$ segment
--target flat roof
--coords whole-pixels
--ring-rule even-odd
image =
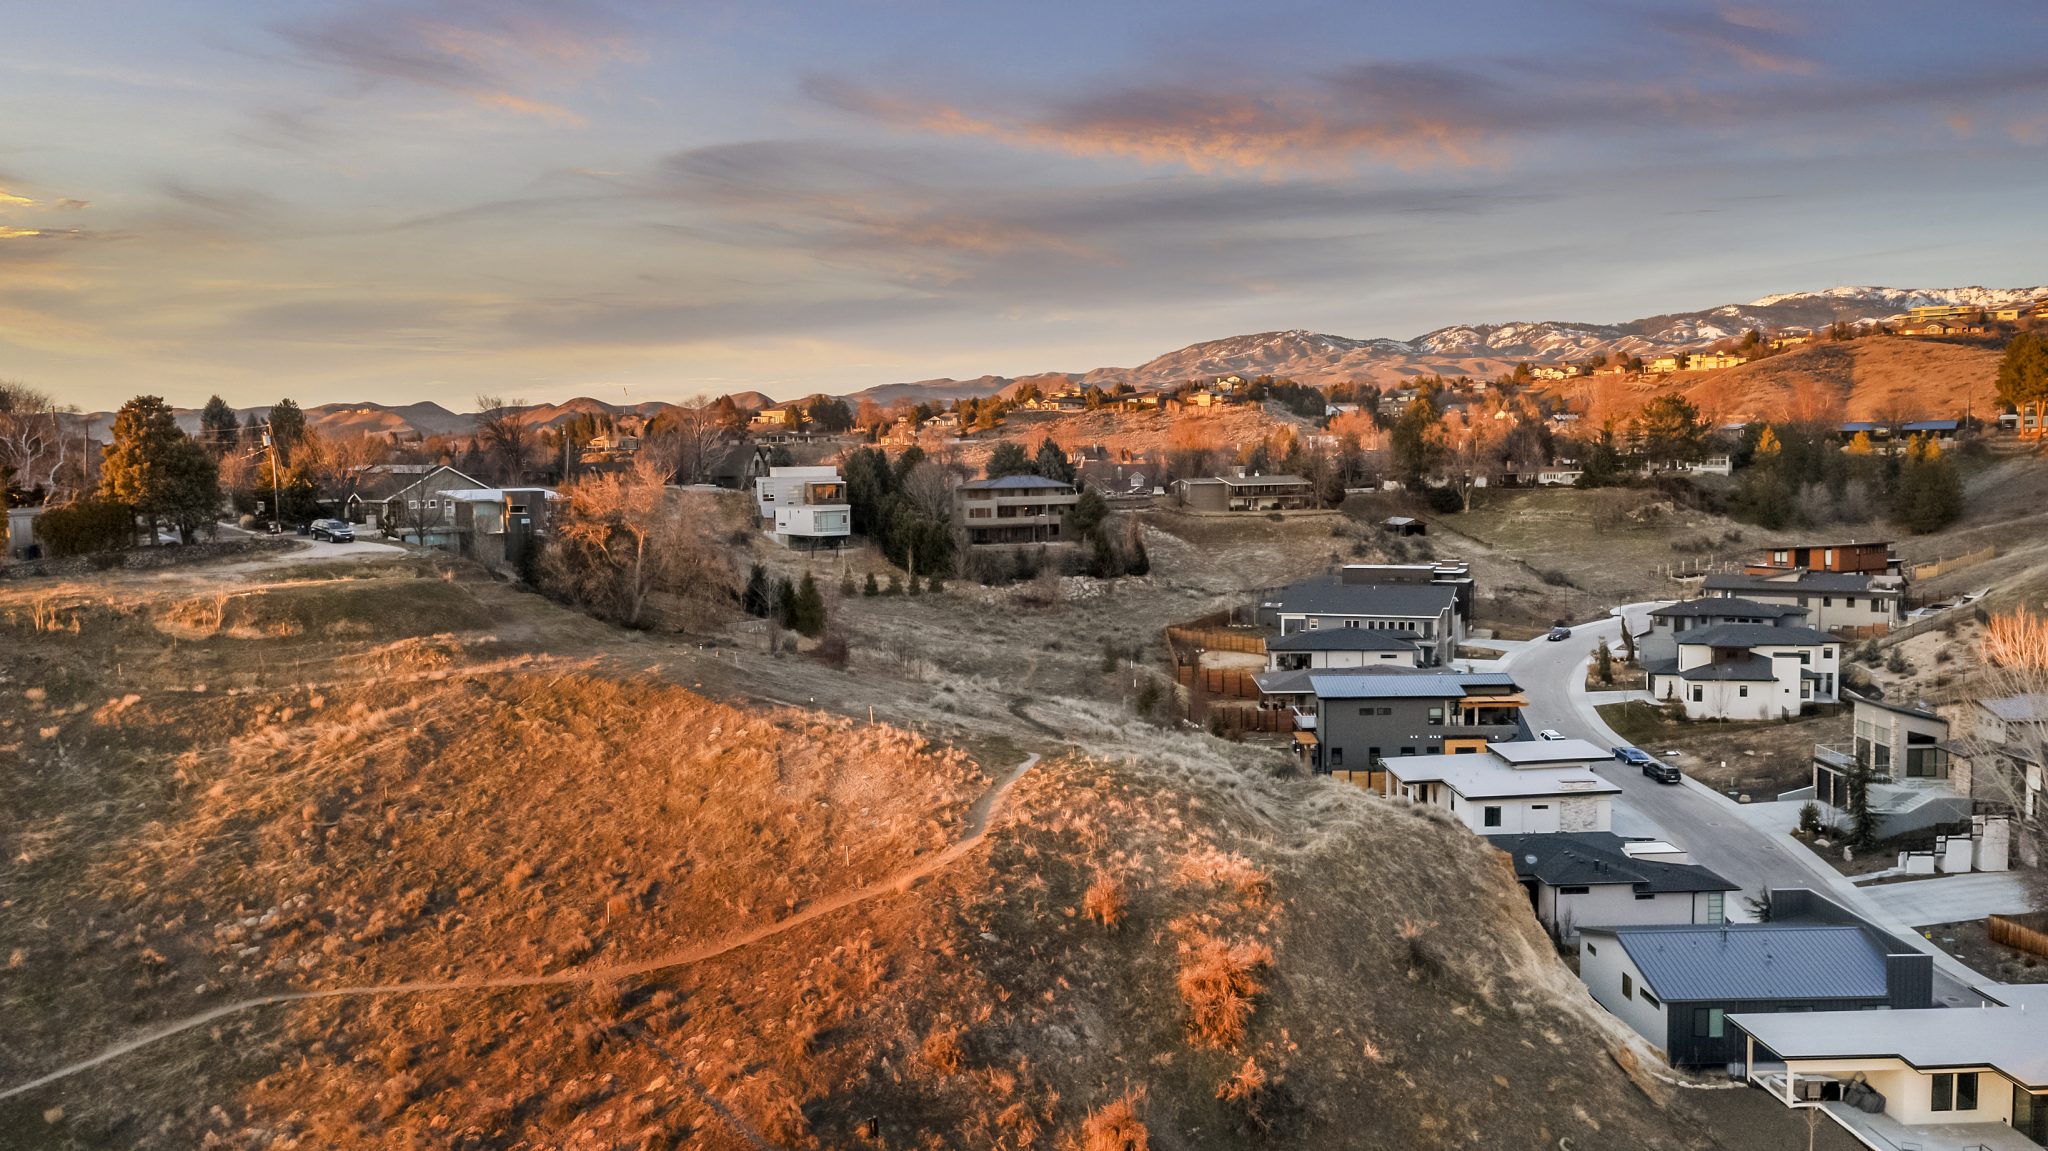
[[[1019,473],[994,478],[963,482],[957,486],[962,490],[1025,489],[1037,490],[1066,489],[1072,486],[1064,482],[1029,473]]]
[[[1899,588],[1873,585],[1870,574],[1859,573],[1819,572],[1798,568],[1796,578],[1739,575],[1735,574],[1708,574],[1702,584],[1708,590],[1742,591],[1751,595],[1766,594],[1835,593],[1895,596],[1899,594]]]
[[[1488,836],[1490,843],[1509,855],[1519,878],[1532,878],[1549,886],[1582,885],[1627,885],[1643,893],[1737,891],[1740,887],[1703,866],[1636,858],[1628,850],[1631,844],[1610,832],[1558,833]]]
[[[1726,1019],[1783,1059],[1897,1058],[1920,1070],[1990,1066],[2035,1092],[2048,1087],[2048,1017],[2017,1007],[1990,1007],[1796,1013],[1742,1013]]]
[[[1623,789],[1581,768],[1515,768],[1485,752],[1461,753],[1387,757],[1382,760],[1388,772],[1402,783],[1436,782],[1450,787],[1464,798],[1532,798],[1578,796],[1595,797],[1620,793]]]
[[[1433,583],[1346,583],[1338,576],[1326,576],[1292,583],[1261,597],[1260,606],[1287,614],[1406,618],[1436,618],[1456,604],[1457,585]]]
[[[1613,752],[1583,739],[1538,740],[1506,741],[1490,744],[1488,749],[1507,763],[1519,767],[1564,763],[1612,760]]]
[[[1269,652],[1283,651],[1415,651],[1417,638],[1413,633],[1371,628],[1330,628],[1300,631],[1268,640],[1266,645]]]

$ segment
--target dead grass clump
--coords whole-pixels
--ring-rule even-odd
[[[1272,964],[1272,949],[1262,942],[1232,941],[1200,934],[1182,946],[1181,967],[1176,984],[1190,1012],[1189,1040],[1198,1047],[1234,1050],[1241,1044],[1254,1008],[1254,998],[1263,989],[1256,976]]]
[[[1216,1096],[1233,1114],[1241,1131],[1246,1134],[1270,1135],[1282,1124],[1294,1107],[1283,1077],[1269,1073],[1257,1063],[1256,1059],[1248,1056],[1242,1065],[1218,1086]]]
[[[1128,895],[1122,882],[1115,877],[1105,876],[1096,880],[1085,892],[1083,902],[1083,913],[1103,927],[1114,930],[1120,927],[1128,911]]]
[[[920,1048],[920,1055],[924,1063],[942,1075],[958,1075],[965,1067],[965,1055],[961,1040],[965,1029],[955,1026],[936,1028],[927,1035]]]
[[[1210,847],[1184,857],[1177,868],[1177,877],[1184,883],[1221,888],[1235,892],[1246,907],[1263,907],[1270,899],[1272,888],[1271,877],[1243,856]]]
[[[1129,1090],[1121,1097],[1102,1108],[1091,1110],[1082,1123],[1079,1140],[1073,1144],[1074,1151],[1150,1151],[1149,1132],[1139,1113],[1145,1098],[1143,1088]]]

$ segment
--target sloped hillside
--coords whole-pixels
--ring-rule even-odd
[[[1681,385],[1701,406],[1736,413],[1732,418],[1780,419],[1820,396],[1832,401],[1845,419],[1872,420],[1896,413],[1925,419],[1960,417],[1970,407],[1980,416],[1995,412],[1995,380],[2002,349],[1992,344],[1902,338],[1872,338],[1802,346],[1770,358],[1713,373]]]
[[[399,573],[368,580],[297,579],[264,588],[259,610],[223,605],[197,578],[132,581],[118,591],[0,587],[0,743],[15,765],[0,777],[0,955],[0,1148],[1060,1147],[1128,1119],[1161,1148],[1287,1147],[1707,1147],[1711,1133],[1580,991],[1534,926],[1503,862],[1460,826],[1338,786],[1269,779],[1205,736],[1156,731],[1150,755],[1110,763],[1059,751],[1022,778],[911,733],[815,713],[720,703],[644,676],[649,641],[604,636],[537,599]],[[199,1015],[200,1024],[29,1091],[9,1089],[110,1045]],[[516,636],[599,636],[567,658]],[[256,994],[289,1000],[205,1017]],[[422,635],[421,611],[464,630]],[[421,587],[448,601],[414,607]]]

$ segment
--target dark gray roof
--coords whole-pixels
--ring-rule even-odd
[[[1723,926],[1689,925],[1654,925],[1580,928],[1583,934],[1614,936],[1642,974],[1645,985],[1665,1001],[1809,1000],[1855,998],[1880,999],[1887,995],[1885,951],[1865,930],[1851,926],[1792,924],[1736,924]]]
[[[1891,712],[1931,721],[1941,721],[1942,717],[1923,701],[1917,701],[1913,703],[1892,702],[1870,695],[1843,688],[1842,699],[1853,704],[1874,707]]]
[[[1724,647],[1749,647],[1778,644],[1834,644],[1840,642],[1833,637],[1814,629],[1799,625],[1734,624],[1730,623],[1687,631],[1679,634],[1676,641],[1681,645],[1706,645]]]
[[[1461,699],[1468,695],[1468,689],[1488,687],[1514,689],[1517,685],[1507,673],[1452,673],[1424,672],[1405,669],[1371,669],[1345,670],[1316,670],[1310,679],[1318,698],[1331,699],[1403,698]]]
[[[1796,579],[1773,578],[1740,574],[1711,574],[1704,577],[1705,590],[1743,592],[1752,596],[1762,594],[1842,593],[1846,594],[1899,595],[1897,588],[1873,587],[1869,574],[1801,571]]]
[[[1267,641],[1267,651],[1415,651],[1417,637],[1410,633],[1370,628],[1352,628],[1340,627],[1300,631]]]
[[[1669,674],[1676,674],[1678,670],[1678,660],[1674,657],[1667,659],[1647,659],[1640,661],[1645,672],[1650,675]]]
[[[958,487],[963,490],[984,490],[1007,489],[1038,490],[1066,489],[1072,486],[1064,482],[1032,474],[1014,474],[996,478],[963,482]]]
[[[1337,576],[1324,576],[1287,585],[1263,597],[1261,606],[1287,613],[1422,618],[1434,618],[1455,603],[1458,588],[1449,584],[1419,583],[1345,583]]]
[[[1607,832],[1506,835],[1487,837],[1495,846],[1509,855],[1519,879],[1534,879],[1550,886],[1627,884],[1640,893],[1738,891],[1740,886],[1701,866],[1631,858],[1622,847],[1626,840]]]
[[[1313,694],[1312,675],[1330,674],[1327,669],[1284,669],[1256,672],[1253,676],[1254,682],[1263,694],[1276,695],[1304,695]]]
[[[2048,720],[2048,694],[2035,693],[1979,700],[1980,706],[2002,721],[2012,722],[2027,722]]]
[[[1299,475],[1285,474],[1253,476],[1223,476],[1215,477],[1218,481],[1233,487],[1268,486],[1305,486],[1310,482]]]
[[[1771,681],[1776,678],[1772,660],[1767,657],[1751,655],[1740,660],[1718,661],[1681,670],[1676,674],[1690,682],[1735,681]]]
[[[1649,614],[1653,617],[1680,618],[1710,618],[1731,617],[1783,618],[1788,615],[1806,615],[1808,609],[1790,604],[1765,603],[1734,597],[1709,597],[1670,604],[1653,610]]]

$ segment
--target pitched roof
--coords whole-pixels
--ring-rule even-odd
[[[1999,719],[2010,722],[2048,721],[2048,694],[2035,693],[1979,700],[1980,705]]]
[[[1818,645],[1839,643],[1836,639],[1815,629],[1800,625],[1774,625],[1727,623],[1680,633],[1676,638],[1679,646],[1698,645],[1744,648],[1775,645]]]
[[[1490,843],[1509,855],[1519,878],[1534,879],[1550,886],[1578,885],[1583,886],[1627,884],[1641,892],[1705,892],[1738,890],[1740,886],[1699,865],[1639,859],[1626,854],[1623,838],[1606,831],[1581,833],[1555,833],[1489,836]]]
[[[462,481],[462,486],[469,488],[481,487],[482,483],[450,465],[434,465],[421,472],[408,471],[402,472],[378,473],[372,478],[359,483],[352,494],[366,501],[384,502],[428,481],[438,474],[446,472]]]
[[[1794,615],[1807,615],[1807,609],[1797,605],[1768,603],[1733,597],[1708,597],[1669,604],[1648,612],[1651,617],[1676,618],[1715,618],[1727,616],[1742,617],[1777,618]]]
[[[1581,928],[1582,933],[1613,935],[1642,974],[1644,984],[1666,1001],[1884,998],[1888,988],[1884,949],[1860,927],[1840,925],[1784,924],[1734,924],[1722,926],[1698,925],[1648,925]]]
[[[1687,682],[1760,682],[1776,680],[1772,659],[1752,654],[1739,660],[1717,661],[1680,670],[1677,674]]]
[[[1333,576],[1324,576],[1287,585],[1263,597],[1260,606],[1292,614],[1376,616],[1407,618],[1434,617],[1455,604],[1457,593],[1455,585],[1427,583],[1346,583]]]
[[[1516,687],[1513,678],[1505,673],[1443,673],[1385,668],[1319,671],[1309,678],[1317,697],[1327,699],[1417,698],[1460,699],[1468,695],[1468,687]]]
[[[1939,1008],[1884,1011],[1736,1014],[1728,1020],[1782,1058],[1897,1058],[1920,1070],[1988,1065],[2036,1092],[2048,1087],[2048,1043],[2042,1042],[2042,1016],[2013,1007],[1966,1010]]]
[[[1064,482],[1033,474],[1023,473],[987,479],[964,482],[957,486],[962,490],[1005,490],[1009,489],[1030,490],[1070,489],[1072,485]]]
[[[1710,574],[1705,577],[1704,588],[1710,591],[1735,591],[1756,594],[1840,593],[1883,595],[1898,595],[1898,589],[1894,587],[1873,586],[1870,575],[1862,573],[1818,572],[1803,570],[1798,572],[1796,578],[1752,576],[1741,574]]]
[[[1268,640],[1266,645],[1269,652],[1283,651],[1415,651],[1417,638],[1411,633],[1371,628],[1334,628],[1298,631],[1288,635]]]

